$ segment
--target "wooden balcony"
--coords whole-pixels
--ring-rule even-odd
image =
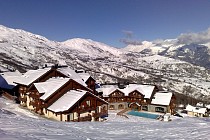
[[[130,97],[128,98],[124,97],[126,98],[110,98],[105,100],[108,101],[110,103],[115,103],[128,102],[138,102],[139,103],[143,101],[143,99],[139,98]]]
[[[20,101],[25,102],[27,101],[27,98],[25,96],[23,97],[20,96],[19,99]]]
[[[96,110],[96,108],[92,106],[87,106],[89,107],[86,107],[78,109],[78,113],[82,113],[90,111]]]
[[[90,116],[86,116],[84,117],[80,117],[77,119],[71,120],[74,122],[88,121],[91,121],[92,119],[92,117]]]

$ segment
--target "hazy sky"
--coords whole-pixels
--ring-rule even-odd
[[[37,34],[44,36],[50,40],[63,41],[74,37],[86,38],[102,42],[115,47],[122,47],[126,45],[119,41],[127,38],[138,41],[146,40],[151,41],[157,39],[177,38],[181,33],[196,32],[200,32],[206,30],[210,27],[210,0],[0,0],[0,24],[12,28],[18,28]]]

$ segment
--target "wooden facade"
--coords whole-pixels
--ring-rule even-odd
[[[104,98],[108,103],[109,101],[109,109],[113,110],[114,109],[125,109],[129,107],[129,104],[133,103],[137,103],[141,105],[142,104],[144,103],[144,95],[136,90],[133,91],[128,94],[128,96],[127,96],[121,91],[117,89],[118,90],[116,90],[109,95],[109,97],[104,97]]]
[[[149,96],[145,97],[142,92],[141,94],[139,91],[140,90],[135,90],[129,93],[125,92],[126,93],[122,92],[127,90],[123,90],[117,89],[113,91],[109,94],[106,93],[107,96],[102,97],[109,103],[109,106],[108,106],[110,110],[117,110],[130,108],[131,109],[141,111],[141,110],[145,111],[154,112],[165,113],[169,113],[174,114],[175,112],[176,105],[175,104],[176,99],[173,93],[169,104],[170,105],[152,104],[152,102],[155,97],[154,97],[159,91],[156,85],[154,88],[154,89],[149,91],[150,93],[150,98]],[[165,94],[167,94],[166,92]]]
[[[71,78],[68,82],[58,89],[51,95],[48,98],[44,100],[40,99],[40,98],[43,94],[38,92],[38,91],[33,84],[29,90],[29,92],[28,96],[29,102],[27,106],[29,109],[33,110],[38,113],[50,118],[55,118],[56,120],[65,121],[86,121],[90,120],[90,117],[87,117],[91,115],[91,119],[91,120],[95,120],[98,121],[100,117],[107,116],[108,114],[108,110],[107,108],[108,103],[92,94],[88,94],[88,93],[92,93],[92,90],[78,83],[72,79]],[[83,100],[76,102],[78,103],[74,105],[74,107],[64,112],[55,113],[52,111],[46,109],[52,104],[70,90],[84,90],[88,92],[86,96],[82,98],[84,99]],[[76,115],[73,115],[73,119],[69,119],[69,114],[73,114],[77,113],[77,117],[74,116]],[[60,115],[61,119],[59,119],[56,117],[51,117],[54,115]],[[101,107],[100,112],[96,110]],[[101,108],[103,105],[107,107],[104,108]],[[62,120],[62,116],[67,118],[68,119],[63,118]],[[87,104],[87,101],[89,101],[89,104]],[[79,114],[84,114],[81,116]],[[87,116],[87,113],[89,113],[88,116]],[[84,115],[85,112],[86,115]]]
[[[53,67],[48,71],[46,72],[31,83],[26,84],[18,83],[17,81],[18,87],[20,105],[27,107],[29,109],[34,111],[39,114],[44,115],[49,118],[52,118],[61,121],[81,121],[100,120],[100,118],[108,115],[108,103],[102,99],[96,96],[95,85],[95,80],[91,77],[86,80],[87,87],[81,84],[74,80],[69,78],[69,80],[63,85],[48,97],[44,100],[40,97],[44,95],[44,93],[39,93],[38,88],[37,90],[34,84],[35,83],[44,82],[51,78],[56,77],[62,77],[67,78],[69,77],[59,71],[54,67]],[[63,112],[56,112],[56,113],[51,110],[48,110],[48,106],[49,107],[65,94],[72,90],[80,90],[87,91],[87,92],[84,97],[78,101],[77,102],[74,106]]]
[[[85,83],[87,84],[88,88],[92,89],[93,93],[93,94],[97,95],[97,93],[95,87],[95,79],[94,79],[90,76]]]
[[[59,72],[54,68],[51,68],[50,70],[45,73],[40,77],[39,77],[34,81],[33,82],[28,84],[29,85],[25,85],[20,83],[15,83],[18,84],[18,88],[19,96],[18,98],[20,102],[20,105],[25,106],[27,105],[27,94],[25,94],[29,92],[29,88],[31,87],[33,83],[43,82],[53,77],[66,77],[65,75]]]
[[[29,107],[29,109],[31,108],[35,110],[37,112],[41,114],[43,114],[43,108],[47,108],[48,107],[52,104],[58,99],[62,96],[68,91],[71,90],[75,90],[79,89],[84,90],[91,92],[93,92],[88,88],[83,86],[75,81],[71,79],[68,82],[61,87],[55,92],[45,100],[41,100],[40,98],[43,94],[38,92],[38,90],[34,87],[36,86],[32,85],[29,91],[29,95],[28,95],[30,100],[30,104],[28,104],[34,107]]]
[[[66,119],[63,120],[63,117],[61,117],[60,121],[78,121],[76,122],[83,121],[100,121],[100,119],[106,116],[108,116],[108,103],[106,103],[101,99],[100,99],[93,95],[88,92],[87,92],[84,97],[83,97],[78,101],[70,108],[67,110],[63,112],[58,112],[54,114],[58,114],[62,116],[66,116]],[[49,109],[48,111],[50,111]]]

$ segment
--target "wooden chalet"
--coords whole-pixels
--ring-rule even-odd
[[[148,105],[148,111],[153,112],[167,113],[174,114],[175,112],[176,105],[175,103],[176,99],[174,94],[170,92],[164,91],[158,91],[160,92],[156,92],[152,99],[151,104]]]
[[[113,110],[120,109],[124,109],[131,108],[141,110],[142,105],[150,104],[152,97],[154,94],[156,90],[155,86],[147,85],[142,85],[132,84],[122,89],[119,88],[115,86],[109,86],[99,89],[98,90],[99,94],[101,92],[103,92],[103,97],[108,103],[109,101],[109,109]]]
[[[78,73],[79,75],[84,81],[90,89],[92,89],[94,94],[97,95],[97,93],[95,87],[96,83],[95,79],[91,76],[89,75],[91,74],[85,73]]]
[[[14,81],[14,83],[18,85],[19,98],[20,104],[20,105],[25,106],[26,106],[27,98],[27,94],[29,91],[30,86],[34,83],[39,82],[43,82],[47,80],[52,77],[66,77],[65,75],[58,71],[57,71],[55,67],[50,67],[52,68],[46,68],[35,70],[31,70],[27,71],[24,75],[20,76],[19,78]]]
[[[136,110],[140,110],[152,112],[172,113],[173,115],[175,108],[175,96],[171,93],[162,92],[158,92],[158,88],[156,86],[150,85],[145,85],[131,84],[124,87],[126,88],[121,89],[116,86],[111,85],[102,87],[96,90],[100,93],[101,92],[103,93],[103,97],[109,104],[108,108],[111,110],[115,110],[124,109],[130,108]]]
[[[30,90],[29,95],[30,102],[27,104],[28,108],[46,116],[46,117],[55,119],[61,121],[82,121],[99,120],[103,117],[108,115],[108,111],[107,106],[109,104],[102,99],[92,94],[92,90],[79,83],[73,79],[67,78],[55,77],[57,78],[51,78],[45,82],[35,83],[31,86]]]
[[[188,104],[186,107],[187,108],[183,110],[187,111],[187,114],[190,116],[203,117],[205,117],[209,116],[210,112],[209,114],[209,109],[207,107],[199,106],[193,106]]]
[[[108,115],[107,107],[108,103],[94,94],[93,90],[90,87],[94,88],[91,85],[89,86],[85,83],[91,79],[90,81],[94,80],[89,77],[86,82],[79,76],[76,72],[68,67],[53,67],[49,68],[45,68],[36,70],[30,70],[20,77],[13,82],[18,85],[20,105],[24,106],[31,110],[35,111],[35,112],[46,116],[47,117],[62,121],[79,121],[90,120],[90,115],[92,120],[98,120],[104,116]],[[49,107],[54,105],[60,100],[64,97],[69,97],[68,102],[64,102],[67,104],[61,104],[65,107],[68,106],[69,108],[65,110],[57,112],[57,111],[52,109],[48,109]],[[77,100],[74,99],[73,93],[80,93],[82,90],[82,96]],[[89,102],[89,106],[82,106],[86,100]],[[71,106],[69,104],[74,102],[76,104]],[[60,119],[58,119],[57,115],[60,115]],[[72,116],[71,112],[73,114],[73,118]]]
[[[71,90],[65,94],[54,103],[46,109],[45,110],[45,115],[46,117],[53,118],[60,121],[101,121],[101,118],[109,116],[108,115],[108,107],[107,109],[108,103],[103,100],[100,98],[89,92],[81,90]],[[65,106],[63,108],[61,104],[65,104]],[[66,99],[71,99],[69,100]]]

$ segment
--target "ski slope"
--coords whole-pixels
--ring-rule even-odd
[[[72,139],[79,140],[107,140],[148,139],[158,140],[163,139],[197,139],[208,140],[209,138],[208,134],[210,133],[210,118],[203,118],[189,117],[179,118],[173,117],[171,122],[164,122],[156,120],[137,117],[128,115],[129,119],[118,116],[116,116],[116,112],[113,111],[109,113],[109,116],[106,122],[58,122],[43,118],[31,113],[24,109],[19,108],[18,105],[11,102],[0,97],[0,139],[3,140],[43,140],[55,140],[59,139],[66,140]]]

